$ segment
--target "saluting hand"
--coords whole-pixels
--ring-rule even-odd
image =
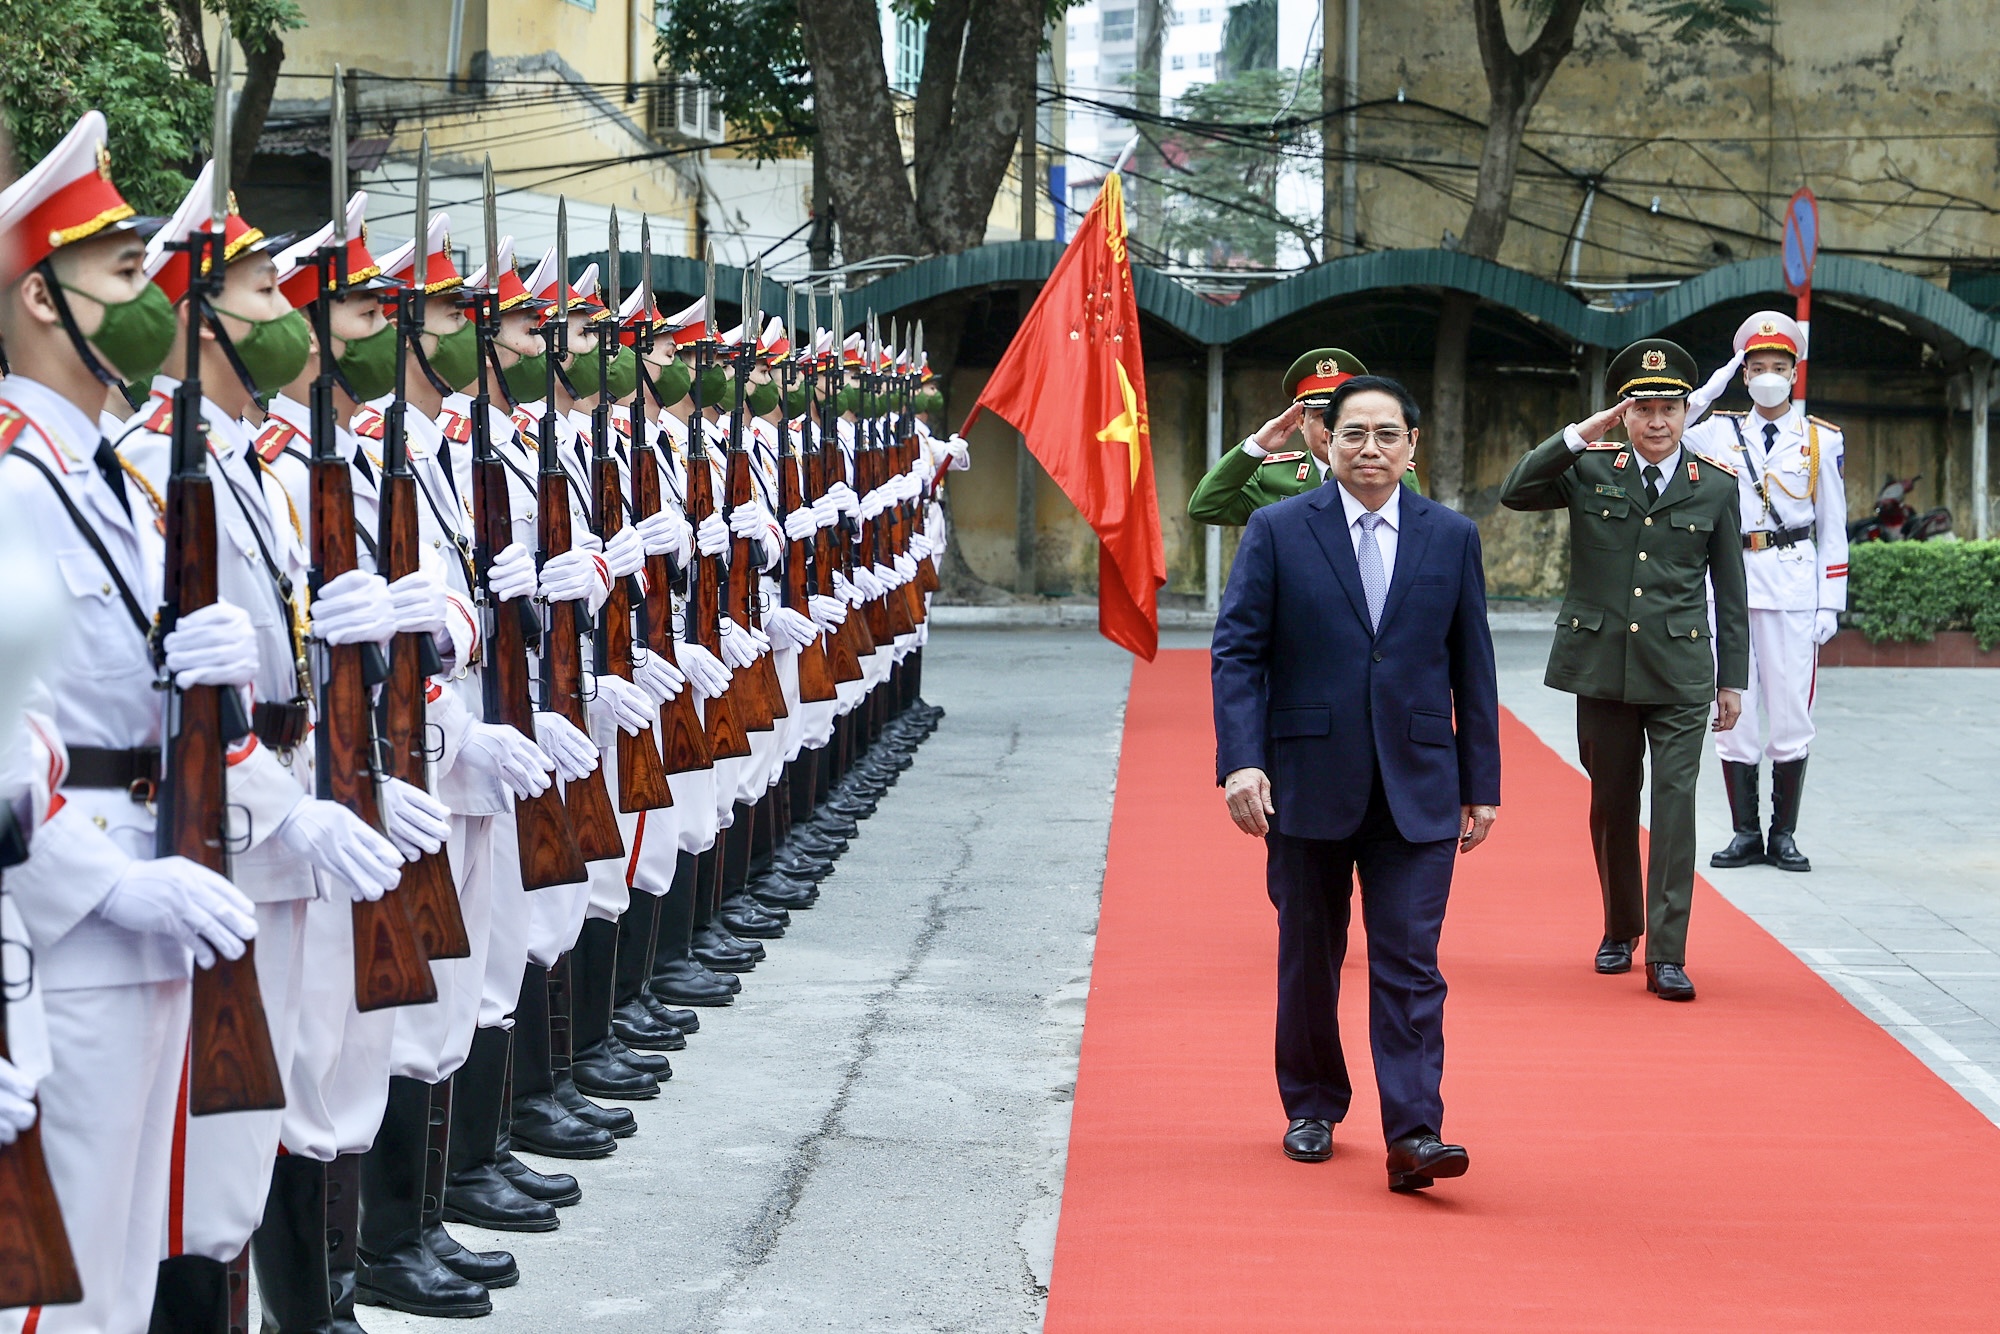
[[[1633,400],[1626,398],[1593,416],[1578,425],[1578,433],[1587,443],[1596,443],[1602,440],[1612,427],[1621,423]]]
[[[1254,443],[1267,454],[1277,452],[1302,419],[1303,406],[1295,402],[1277,417],[1268,421],[1258,430],[1253,438]]]
[[[1262,837],[1269,832],[1269,817],[1275,814],[1269,779],[1262,769],[1246,768],[1227,774],[1224,784],[1225,796],[1231,817],[1239,829],[1254,837]]]

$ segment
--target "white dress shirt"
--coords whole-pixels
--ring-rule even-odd
[[[1384,520],[1375,530],[1374,538],[1381,556],[1384,574],[1393,580],[1400,522],[1400,499],[1403,488],[1399,483],[1376,513]],[[1369,510],[1343,486],[1336,481],[1347,523],[1350,539],[1358,556],[1363,531],[1359,518]]]

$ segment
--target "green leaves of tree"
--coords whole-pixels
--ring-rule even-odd
[[[1654,29],[1670,29],[1673,39],[1685,42],[1714,37],[1733,40],[1746,40],[1756,37],[1774,18],[1769,0],[1632,0],[1637,10],[1652,20]],[[1539,27],[1553,11],[1555,0],[1516,0],[1522,10]],[[1604,10],[1607,0],[1585,0],[1584,9],[1595,12]]]
[[[667,77],[693,77],[710,90],[738,138],[766,134],[810,139],[816,128],[810,102],[810,71],[796,5],[789,0],[658,0],[657,59]],[[767,159],[788,147],[781,141],[767,140],[750,150]]]

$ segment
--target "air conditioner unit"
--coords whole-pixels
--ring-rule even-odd
[[[698,142],[719,143],[725,138],[725,122],[721,110],[708,90],[691,79],[653,85],[648,91],[647,110],[648,131],[657,138],[676,138]]]

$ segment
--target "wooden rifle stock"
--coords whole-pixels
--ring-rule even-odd
[[[777,719],[788,716],[772,654],[762,654],[745,673],[745,701],[754,711],[754,718],[745,719],[749,731],[771,731]],[[735,604],[730,614],[745,629],[760,627],[759,603],[761,578],[750,538],[733,539],[730,579]],[[726,478],[730,511],[753,502],[749,450],[739,444],[728,450]]]
[[[246,942],[243,956],[232,961],[218,955],[211,967],[196,970],[193,980],[188,1106],[193,1115],[283,1108],[285,1100],[254,963],[254,942]],[[182,855],[220,874],[226,874],[226,776],[223,691],[234,687],[194,686],[170,690],[162,784],[158,805],[157,847],[161,855]],[[217,601],[217,530],[213,484],[205,472],[206,444],[196,387],[194,394],[175,394],[176,466],[168,482],[165,599],[171,614],[186,614]],[[185,430],[196,437],[184,454],[179,437]]]
[[[798,661],[800,696],[803,703],[827,702],[837,698],[836,684],[823,633],[817,635],[799,650]],[[787,554],[784,583],[785,605],[809,616],[808,562],[818,535],[817,529],[813,538],[790,542]],[[787,515],[805,507],[802,478],[807,463],[802,448],[795,448],[789,458],[781,449],[778,461],[781,506]],[[780,426],[781,432],[788,432],[788,427]]]
[[[17,1136],[11,1145],[0,1147],[0,1309],[73,1303],[82,1300],[82,1286],[40,1141],[40,1119]],[[0,1059],[8,1058],[5,988],[0,984]]]
[[[655,732],[650,726],[631,736],[619,730],[617,737],[618,809],[627,813],[670,807],[673,803]],[[602,611],[599,633],[600,670],[630,681],[633,677],[633,614],[632,579],[617,578]],[[597,452],[592,463],[592,485],[599,537],[608,542],[622,530],[622,492],[617,461],[607,450]]]
[[[844,683],[862,679],[865,674],[858,661],[875,650],[865,624],[865,617],[852,607],[833,636],[833,664],[836,682]],[[833,572],[837,561],[843,574],[851,579],[853,571],[853,546],[844,524],[838,524],[826,532],[827,558],[822,576],[823,591],[829,595],[834,593]],[[818,463],[818,489],[823,494],[830,484],[829,477],[839,465],[840,454],[837,432],[830,446],[822,440]]]
[[[527,620],[533,615],[530,600],[523,598],[491,606],[484,677],[486,722],[510,726],[532,741],[535,737],[527,651]],[[538,795],[515,798],[517,848],[523,887],[528,890],[583,881],[589,874],[556,785],[552,782]],[[474,456],[475,521],[480,551],[485,564],[512,542],[512,517],[506,466],[493,450],[488,437]]]
[[[430,957],[469,957],[470,950],[448,859],[443,850],[404,864],[397,888],[377,901],[354,903],[356,1006],[363,1011],[429,1002],[437,998],[436,983],[428,964]],[[420,634],[398,633],[390,645],[388,674],[382,688],[381,725],[385,773],[418,787],[427,787],[426,673]],[[409,470],[391,465],[379,477],[380,520],[379,573],[390,582],[418,570],[419,548],[416,483]],[[405,409],[399,401],[389,409],[398,415]]]
[[[582,695],[581,626],[576,602],[548,603],[548,629],[543,639],[541,667],[547,687],[546,706],[588,735],[587,707]],[[579,849],[587,862],[624,856],[625,850],[600,764],[587,775],[565,786],[564,802]],[[570,515],[566,476],[558,464],[554,471],[543,470],[538,479],[538,537],[545,559],[571,550]],[[544,411],[554,412],[552,403]]]
[[[713,763],[692,688],[684,688],[662,709],[661,720],[665,770],[671,775],[711,768]],[[661,655],[678,670],[679,664],[672,625],[671,586],[673,572],[667,555],[647,557],[645,594],[640,607],[642,636],[648,650]],[[632,445],[632,494],[634,519],[642,522],[661,510],[660,457],[648,439],[652,426],[641,419],[642,429],[635,433]]]
[[[691,588],[686,611],[693,638],[712,654],[720,655],[721,589],[717,559],[696,553],[693,558]],[[752,753],[744,724],[737,711],[737,677],[722,694],[704,704],[704,730],[709,753],[717,760],[746,756]],[[697,453],[694,442],[705,426],[698,412],[690,420],[690,445],[687,457],[685,488],[688,519],[697,524],[715,511],[713,480],[705,451]]]

